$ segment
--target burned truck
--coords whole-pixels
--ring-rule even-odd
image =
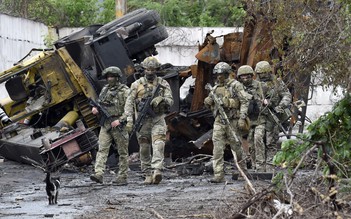
[[[11,123],[1,123],[0,154],[6,158],[20,162],[40,164],[51,171],[56,170],[69,161],[80,163],[88,163],[91,159],[91,152],[98,144],[97,140],[98,124],[96,116],[92,115],[89,99],[96,99],[101,89],[106,82],[101,77],[102,70],[110,66],[117,66],[124,72],[123,81],[128,84],[134,81],[138,71],[138,64],[146,57],[158,54],[154,45],[168,37],[166,29],[160,22],[160,18],[156,11],[140,9],[104,25],[92,25],[61,39],[54,43],[54,49],[50,50],[33,49],[28,55],[17,63],[12,68],[0,73],[0,81],[4,86],[8,94],[6,98],[0,100],[1,107]],[[172,73],[167,77],[172,79]]]
[[[97,119],[91,112],[89,98],[96,99],[102,87],[106,82],[101,79],[101,73],[104,68],[111,66],[118,66],[124,72],[123,81],[128,85],[143,75],[143,70],[139,64],[144,58],[157,54],[155,44],[169,37],[165,28],[160,23],[160,16],[153,10],[139,9],[105,25],[94,25],[83,29],[59,40],[54,44],[55,50],[44,50],[29,59],[23,59],[12,68],[0,73],[0,83],[4,83],[10,97],[0,100],[0,104],[11,120],[10,124],[1,124],[0,154],[7,158],[21,162],[32,163],[37,162],[42,163],[51,170],[55,170],[69,161],[79,163],[89,163],[92,159],[92,153],[97,146],[97,134],[99,129]],[[211,74],[214,65],[220,61],[224,61],[232,65],[234,70],[241,65],[248,64],[253,66],[260,60],[280,59],[276,46],[273,41],[270,28],[272,24],[268,23],[263,19],[259,19],[254,23],[248,23],[244,28],[244,32],[238,32],[216,37],[213,32],[207,34],[196,56],[198,63],[192,66],[173,66],[169,64],[163,64],[157,73],[170,83],[174,100],[174,104],[165,119],[168,127],[168,131],[165,152],[167,157],[174,161],[197,154],[212,154],[213,145],[211,139],[213,116],[211,112],[203,107],[203,101],[207,94],[205,84],[214,82]],[[190,77],[196,78],[195,85],[191,87],[186,98],[181,101],[179,92],[183,82]],[[129,148],[130,153],[138,151],[138,144],[134,135],[130,137]],[[296,110],[290,127],[295,125],[300,112]],[[223,45],[219,46],[217,42],[218,37],[223,37]],[[304,105],[301,116],[307,111]],[[293,97],[297,99],[304,95],[300,94]],[[306,103],[308,97],[302,97]],[[299,118],[303,122],[305,118]],[[231,155],[230,149],[227,154]]]

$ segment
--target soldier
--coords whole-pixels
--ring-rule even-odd
[[[279,115],[283,115],[286,108],[287,110],[292,100],[292,97],[287,87],[282,79],[278,78],[273,75],[271,65],[266,61],[261,61],[256,64],[255,71],[257,75],[257,80],[265,82],[267,86],[267,90],[264,102],[265,106],[272,110]],[[275,122],[271,116],[266,111],[267,116],[266,127],[266,162],[269,163],[271,162],[277,150],[277,142],[279,139],[279,126]]]
[[[161,88],[152,100],[149,107],[152,109],[155,115],[146,115],[146,119],[144,120],[141,128],[137,135],[138,142],[140,147],[140,151],[141,169],[145,176],[144,184],[159,184],[162,179],[162,173],[164,157],[164,151],[167,127],[164,118],[169,109],[173,103],[173,99],[170,87],[167,81],[156,75],[157,72],[161,65],[155,57],[147,57],[140,65],[145,69],[145,75],[131,84],[131,91],[126,102],[125,111],[127,115],[127,129],[131,132],[133,125],[133,116],[135,111],[139,112],[141,110],[146,99],[151,96],[157,85],[160,84]],[[151,145],[152,147],[152,156],[151,153]]]
[[[112,66],[107,68],[102,72],[102,76],[107,79],[108,84],[103,87],[99,96],[98,103],[113,117],[105,121],[105,124],[101,127],[99,135],[99,147],[96,158],[95,165],[95,173],[90,176],[90,179],[99,183],[103,183],[103,176],[110,147],[114,140],[119,156],[119,171],[115,183],[120,186],[127,185],[128,157],[128,141],[129,137],[126,129],[122,128],[122,124],[126,122],[126,117],[124,114],[124,108],[127,97],[129,93],[129,88],[124,84],[120,83],[120,79],[122,78],[122,72],[118,67]],[[93,107],[91,112],[95,115],[99,114],[98,108]]]
[[[217,76],[217,81],[211,92],[212,92],[219,98],[222,103],[222,106],[236,135],[240,137],[239,129],[242,130],[247,126],[246,122],[248,107],[248,99],[252,97],[245,92],[242,84],[234,79],[229,79],[228,77],[232,70],[228,64],[224,62],[220,62],[214,66],[213,74]],[[224,150],[227,142],[230,144],[231,150],[237,154],[238,161],[241,167],[246,170],[245,164],[242,160],[242,150],[240,142],[236,140],[228,124],[225,124],[218,111],[218,107],[215,103],[214,96],[210,94],[204,101],[205,106],[213,111],[215,121],[213,127],[213,134],[212,138],[213,144],[213,161],[214,177],[209,181],[213,183],[219,183],[224,181]]]
[[[252,95],[252,98],[249,105],[248,116],[250,120],[250,129],[247,137],[251,154],[253,159],[254,169],[258,172],[266,172],[265,163],[265,151],[266,151],[264,142],[265,128],[265,124],[266,120],[265,115],[260,113],[264,96],[263,91],[265,88],[265,84],[253,79],[254,75],[254,72],[251,66],[247,65],[242,65],[238,70],[237,75],[238,79],[244,86],[246,92]]]

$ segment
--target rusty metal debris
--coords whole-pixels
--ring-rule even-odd
[[[96,118],[91,112],[91,108],[89,104],[89,98],[96,99],[106,81],[102,80],[101,75],[102,70],[110,66],[117,66],[124,71],[122,81],[129,84],[139,77],[135,64],[139,63],[146,57],[157,54],[155,44],[167,38],[168,34],[165,27],[160,24],[160,18],[156,11],[143,9],[139,9],[128,14],[105,25],[93,25],[76,32],[59,40],[54,43],[55,50],[35,50],[31,52],[39,52],[30,58],[21,60],[13,67],[0,73],[0,83],[4,83],[10,97],[0,100],[1,106],[12,123],[1,123],[0,154],[6,158],[21,162],[30,163],[35,162],[44,165],[46,170],[55,171],[67,162],[74,161],[79,165],[80,161],[86,164],[91,162],[89,154],[97,149],[97,135],[99,128]],[[179,83],[173,79],[178,77],[178,73],[165,76],[175,88]],[[136,136],[132,136],[129,152],[137,151]]]
[[[43,51],[24,65],[20,64],[10,69],[0,73],[0,82],[5,83],[12,100],[0,100],[2,107],[14,123],[10,125],[2,124],[0,154],[5,157],[20,162],[29,162],[24,157],[43,163],[50,169],[57,169],[61,165],[93,150],[97,144],[95,139],[82,149],[79,142],[74,142],[78,139],[79,128],[75,122],[81,120],[88,129],[83,135],[94,133],[95,137],[99,129],[95,116],[91,114],[88,98],[95,99],[104,83],[100,78],[102,69],[108,66],[115,65],[124,70],[124,81],[128,86],[136,79],[144,74],[138,63],[148,56],[157,54],[154,44],[158,43],[168,36],[164,26],[159,25],[159,16],[153,11],[142,9],[126,15],[125,20],[115,20],[103,26],[91,26],[61,39],[56,42],[54,51]],[[198,154],[212,154],[213,146],[211,138],[213,119],[212,113],[203,106],[204,98],[208,95],[204,84],[213,83],[212,72],[214,65],[220,61],[224,61],[230,64],[234,70],[245,63],[254,66],[259,60],[270,60],[274,58],[281,58],[273,41],[270,30],[272,23],[259,18],[254,22],[245,23],[244,32],[236,32],[221,36],[215,36],[214,32],[207,33],[204,41],[199,47],[199,51],[196,57],[198,61],[197,65],[189,66],[174,66],[170,64],[162,65],[158,75],[163,77],[170,83],[174,100],[174,104],[171,109],[171,113],[165,118],[168,128],[165,156],[175,161],[180,158],[189,157]],[[195,85],[191,87],[185,101],[180,99],[180,88],[185,79],[190,77],[196,78]],[[138,152],[138,144],[134,135],[129,144],[130,153]],[[143,25],[133,25],[137,22],[143,24],[144,20],[152,15],[153,20]],[[225,159],[233,158],[228,148],[225,152]],[[224,43],[220,47],[216,41],[219,37],[223,37]],[[295,111],[293,117],[296,123],[299,111]],[[294,98],[298,99],[305,92],[300,91]],[[84,158],[82,162],[90,162],[89,156]],[[70,131],[71,135],[65,135],[63,131]],[[143,41],[151,36],[152,40]],[[119,59],[111,58],[118,55]]]

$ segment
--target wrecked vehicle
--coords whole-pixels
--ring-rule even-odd
[[[212,132],[213,116],[211,112],[204,108],[204,99],[208,94],[204,87],[208,83],[213,84],[212,71],[214,67],[218,62],[223,61],[231,65],[234,71],[238,69],[241,65],[247,64],[253,66],[258,62],[262,60],[281,60],[283,56],[276,51],[283,48],[277,48],[272,36],[271,29],[273,24],[269,22],[263,17],[258,16],[256,22],[249,22],[245,24],[243,32],[236,32],[216,37],[213,32],[207,33],[203,44],[199,46],[199,52],[195,55],[198,60],[198,64],[193,66],[188,70],[183,72],[179,75],[190,75],[196,79],[194,85],[189,88],[189,91],[182,103],[189,104],[185,107],[181,107],[181,112],[174,112],[165,117],[170,133],[168,145],[173,149],[170,155],[174,160],[185,157],[189,157],[195,154],[212,154],[213,147],[212,140]],[[295,128],[301,133],[303,132],[304,123],[306,119],[306,105],[308,98],[309,81],[304,78],[292,79],[289,72],[284,72],[283,78],[293,96],[293,101],[285,121],[282,121],[286,130],[284,133],[288,139]],[[232,158],[229,146],[225,152],[225,159]],[[294,83],[305,85],[297,90],[294,89]],[[217,42],[217,38],[223,38],[223,43],[221,47]],[[248,150],[248,145],[244,138],[243,143],[244,150]],[[275,75],[281,66],[274,66]],[[230,76],[235,78],[235,75]]]
[[[83,29],[55,42],[55,50],[43,51],[29,60],[20,62],[12,68],[0,73],[0,82],[4,83],[10,98],[0,100],[0,104],[13,122],[8,125],[2,124],[2,136],[0,150],[0,154],[9,159],[29,163],[37,162],[42,163],[50,169],[54,170],[71,160],[77,163],[89,163],[93,158],[93,149],[97,147],[97,134],[99,129],[96,117],[92,114],[88,99],[96,99],[105,81],[100,79],[102,70],[110,66],[118,66],[124,73],[123,81],[128,85],[143,75],[143,70],[138,64],[146,57],[157,54],[155,44],[169,37],[165,28],[160,23],[160,18],[156,12],[144,9],[139,9],[109,23],[105,25],[94,25]],[[174,100],[174,105],[170,108],[171,113],[165,118],[168,128],[165,157],[169,157],[173,161],[199,154],[212,154],[212,132],[213,116],[211,112],[203,107],[203,101],[207,94],[205,84],[214,82],[212,72],[214,65],[220,61],[224,61],[232,65],[234,70],[245,63],[253,66],[260,60],[268,60],[279,58],[269,33],[269,24],[259,20],[256,24],[249,24],[244,27],[244,32],[237,32],[221,36],[215,37],[213,32],[208,33],[196,56],[198,63],[190,67],[174,66],[168,63],[161,66],[158,74],[168,81],[171,87]],[[195,85],[190,87],[185,99],[180,99],[180,89],[185,80],[191,77],[195,78]],[[129,147],[129,153],[138,152],[138,144],[135,136],[131,136]],[[291,122],[291,127],[295,125],[297,120],[304,121],[299,111],[295,110]],[[223,36],[223,46],[219,46],[216,39]],[[225,153],[228,159],[232,156],[229,148]],[[307,96],[302,96],[303,100],[307,101]],[[301,96],[293,96],[298,100]]]
[[[94,25],[83,29],[57,41],[54,50],[32,50],[28,55],[34,52],[40,52],[30,58],[25,58],[16,63],[12,68],[0,73],[0,83],[4,83],[8,96],[0,101],[3,110],[10,119],[11,123],[1,123],[0,154],[6,158],[20,162],[40,164],[52,172],[71,160],[77,163],[88,163],[92,160],[91,151],[98,146],[97,136],[98,128],[97,118],[92,114],[89,99],[96,99],[106,81],[100,79],[102,70],[110,66],[117,66],[124,71],[124,83],[130,83],[134,80],[135,64],[139,63],[146,57],[158,54],[154,45],[168,37],[165,27],[160,24],[160,16],[153,10],[139,9],[109,23],[104,25]]]

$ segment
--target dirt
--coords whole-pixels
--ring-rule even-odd
[[[67,167],[60,173],[61,183],[57,205],[48,205],[48,201],[46,196],[44,179],[45,175],[42,170],[28,165],[5,160],[0,163],[0,218],[129,218],[137,219],[154,218],[223,218],[231,214],[240,205],[244,202],[245,191],[244,187],[245,181],[241,179],[233,181],[230,174],[226,175],[226,183],[218,184],[210,184],[211,173],[207,173],[197,176],[181,176],[172,170],[166,170],[162,182],[158,185],[144,185],[140,170],[137,168],[138,164],[134,164],[129,172],[129,184],[125,186],[116,186],[111,183],[115,176],[114,171],[107,171],[104,177],[104,184],[98,184],[91,181],[89,177],[93,169],[92,165],[85,167],[77,168]]]

